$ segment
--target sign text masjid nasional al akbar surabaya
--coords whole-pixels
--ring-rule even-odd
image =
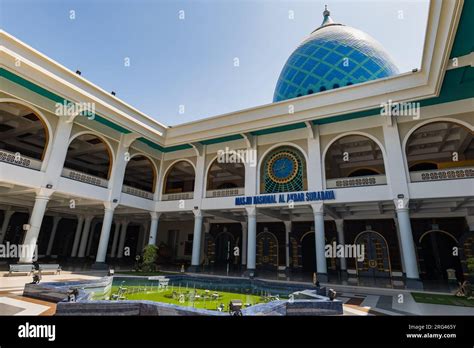
[[[298,202],[308,202],[330,200],[335,200],[335,194],[333,190],[329,191],[302,192],[296,193],[285,193],[265,195],[250,196],[238,197],[235,198],[235,205],[246,205],[269,204],[287,203]]]

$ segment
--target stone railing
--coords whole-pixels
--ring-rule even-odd
[[[341,188],[354,187],[369,186],[382,185],[386,185],[387,183],[386,175],[370,175],[372,176],[352,177],[348,178],[344,178],[330,179],[326,180],[326,188]]]
[[[244,195],[245,189],[243,188],[228,188],[230,189],[226,189],[210,190],[206,191],[206,198],[225,197],[243,195]]]
[[[123,185],[122,190],[123,193],[125,193],[143,198],[151,200],[153,200],[153,193],[139,189],[125,185]]]
[[[107,188],[108,186],[108,180],[91,175],[76,171],[67,168],[63,168],[62,174],[62,178],[63,177],[78,181],[93,185]]]
[[[194,193],[192,192],[185,192],[183,193],[179,193],[163,194],[162,197],[162,201],[167,201],[182,200],[186,200],[193,199]]]
[[[0,150],[0,161],[19,166],[29,168],[29,169],[40,170],[41,168],[42,163],[41,161],[24,156],[18,153],[13,153],[6,150]]]
[[[463,168],[441,169],[435,170],[431,170],[410,172],[410,178],[411,182],[424,182],[429,181],[450,180],[457,179],[474,178],[474,167],[465,167]]]

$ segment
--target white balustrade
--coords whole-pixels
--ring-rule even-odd
[[[98,177],[77,171],[66,168],[63,168],[62,173],[62,177],[63,177],[78,181],[97,186],[104,187],[108,187],[108,180]]]
[[[15,153],[5,150],[0,150],[0,161],[19,166],[28,168],[30,169],[39,170],[41,169],[42,161],[37,160],[20,154],[21,153]]]
[[[244,195],[245,189],[246,188],[230,188],[226,189],[210,190],[206,191],[206,198],[225,197],[243,195]]]
[[[474,178],[474,167],[465,167],[463,168],[455,168],[432,170],[420,171],[410,172],[410,178],[411,182],[424,182],[429,181],[450,180],[457,179]]]
[[[387,183],[386,175],[373,175],[369,176],[354,177],[330,179],[326,180],[326,188],[341,188],[354,187],[369,186],[382,185],[386,185]]]
[[[124,185],[123,184],[122,191],[124,193],[125,193],[143,198],[151,200],[153,200],[153,193],[139,189],[130,186]]]

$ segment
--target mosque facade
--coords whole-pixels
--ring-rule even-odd
[[[20,244],[38,247],[8,262],[31,263],[37,258],[65,263],[79,261],[96,269],[120,263],[132,263],[148,243],[158,246],[160,263],[171,267],[185,265],[192,272],[218,272],[228,267],[249,276],[264,274],[291,275],[316,273],[321,281],[346,279],[357,284],[366,279],[405,283],[417,287],[425,281],[456,281],[472,276],[467,264],[474,256],[474,57],[471,32],[474,14],[474,4],[461,1],[431,1],[421,68],[402,74],[387,51],[368,34],[335,21],[326,8],[322,24],[306,37],[284,64],[270,104],[171,127],[167,127],[7,33],[1,31],[0,70],[0,243]]]

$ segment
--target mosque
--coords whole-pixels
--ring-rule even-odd
[[[170,127],[161,124],[116,97],[4,31],[0,31],[0,242],[38,247],[6,262],[31,263],[34,259],[53,260],[65,265],[78,262],[86,267],[101,268],[119,264],[132,264],[147,244],[159,246],[160,264],[196,272],[218,272],[228,266],[244,275],[274,274],[287,276],[316,273],[320,281],[378,279],[389,282],[398,281],[415,288],[429,281],[448,282],[473,276],[467,262],[474,257],[474,83],[473,2],[431,0],[420,68],[402,74],[383,46],[366,33],[341,23],[325,8],[322,24],[309,34],[286,60],[276,85],[272,103]],[[362,250],[363,256],[328,254],[326,249],[337,245]]]

